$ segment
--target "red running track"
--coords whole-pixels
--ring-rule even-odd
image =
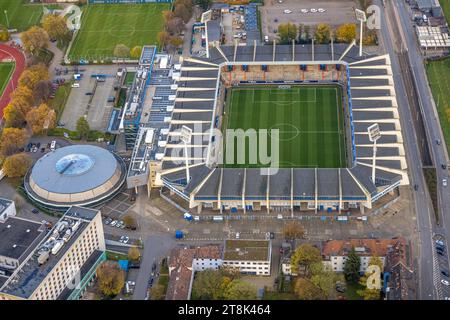
[[[15,69],[11,77],[10,82],[6,86],[2,96],[0,98],[0,122],[3,118],[3,109],[7,106],[10,101],[12,92],[14,91],[18,84],[19,78],[25,68],[25,58],[23,54],[20,50],[4,44],[0,44],[0,60],[9,59],[13,59],[15,62]]]

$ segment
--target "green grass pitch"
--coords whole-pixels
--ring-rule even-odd
[[[341,87],[329,85],[306,85],[281,88],[277,86],[242,87],[229,89],[227,101],[224,128],[231,129],[268,129],[270,134],[271,129],[279,129],[279,168],[297,167],[310,168],[337,168],[346,166],[346,158],[345,135],[343,119],[342,96]],[[249,145],[247,140],[245,149],[246,153],[246,164],[228,163],[224,163],[224,167],[260,167],[267,166],[260,163],[254,164],[249,164],[248,149]],[[235,156],[237,153],[237,143],[235,143]],[[268,146],[270,155],[270,140]]]
[[[15,66],[13,62],[8,62],[4,63],[0,63],[0,97],[1,97],[3,93],[5,88],[8,83],[13,72]]]
[[[162,11],[170,9],[170,4],[166,3],[147,3],[145,4],[102,4],[88,5],[83,11],[81,21],[81,27],[72,45],[69,55],[70,60],[77,60],[81,59],[94,60],[108,59],[113,57],[113,53],[114,47],[118,44],[124,44],[130,48],[139,45],[151,45],[157,43],[157,33],[162,30],[164,22]]]
[[[0,25],[7,26],[7,22],[9,22],[9,28],[14,29],[18,29],[19,31],[23,31],[29,28],[30,26],[39,24],[43,14],[43,9],[41,4],[26,4],[25,0],[0,0]]]

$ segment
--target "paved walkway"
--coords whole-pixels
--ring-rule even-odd
[[[26,65],[25,61],[25,57],[21,51],[8,45],[4,44],[0,44],[0,57],[13,59],[15,62],[15,69],[8,84],[7,84],[3,93],[0,99],[0,119],[4,118],[3,117],[3,109],[7,106],[11,99],[11,95],[17,86],[19,78],[24,69]]]

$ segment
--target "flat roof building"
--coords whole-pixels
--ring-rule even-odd
[[[92,206],[108,200],[118,192],[125,181],[126,167],[122,159],[105,149],[90,145],[73,145],[54,150],[40,158],[26,175],[24,186],[29,197],[44,206],[54,209],[65,210],[73,205],[86,206]]]
[[[269,276],[271,269],[271,240],[238,240],[225,240],[223,259],[223,266],[233,268],[238,268],[241,273],[259,275]]]
[[[78,299],[83,293],[86,287],[95,275],[96,267],[106,259],[104,234],[100,211],[81,207],[74,207],[67,210],[63,216],[46,235],[34,250],[30,252],[26,258],[4,284],[0,287],[0,300],[18,299],[41,300],[72,299]]]

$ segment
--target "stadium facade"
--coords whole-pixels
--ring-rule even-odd
[[[146,184],[148,188],[165,187],[186,201],[190,208],[217,210],[221,213],[241,211],[296,211],[301,210],[346,212],[350,209],[372,208],[372,204],[385,195],[394,192],[398,186],[409,184],[401,126],[389,55],[366,55],[358,57],[358,47],[339,44],[331,45],[271,45],[221,46],[215,43],[208,48],[207,57],[187,57],[171,69],[155,68],[149,75],[151,84],[159,83],[157,90],[152,100],[168,104],[164,109],[164,117],[150,115],[148,123],[140,123],[132,159],[127,181],[130,188]],[[222,126],[226,90],[236,86],[257,85],[296,86],[331,83],[340,86],[345,93],[343,102],[346,118],[347,166],[340,168],[281,168],[274,174],[262,174],[259,168],[226,168],[220,164],[221,140],[218,133]],[[376,180],[372,181],[373,144],[370,140],[367,129],[374,123],[380,124],[381,137],[377,142],[376,165]],[[192,130],[192,141],[186,145],[180,140],[180,131],[184,125]],[[186,175],[186,146],[189,180]],[[159,112],[152,106],[152,113]],[[144,180],[139,173],[145,173]],[[167,98],[175,95],[174,99]]]
[[[24,187],[29,197],[44,207],[57,210],[65,210],[73,205],[86,206],[95,206],[110,199],[119,192],[126,178],[126,167],[121,157],[117,156],[105,149],[90,145],[74,145],[57,149],[41,157],[28,172],[24,181]]]

